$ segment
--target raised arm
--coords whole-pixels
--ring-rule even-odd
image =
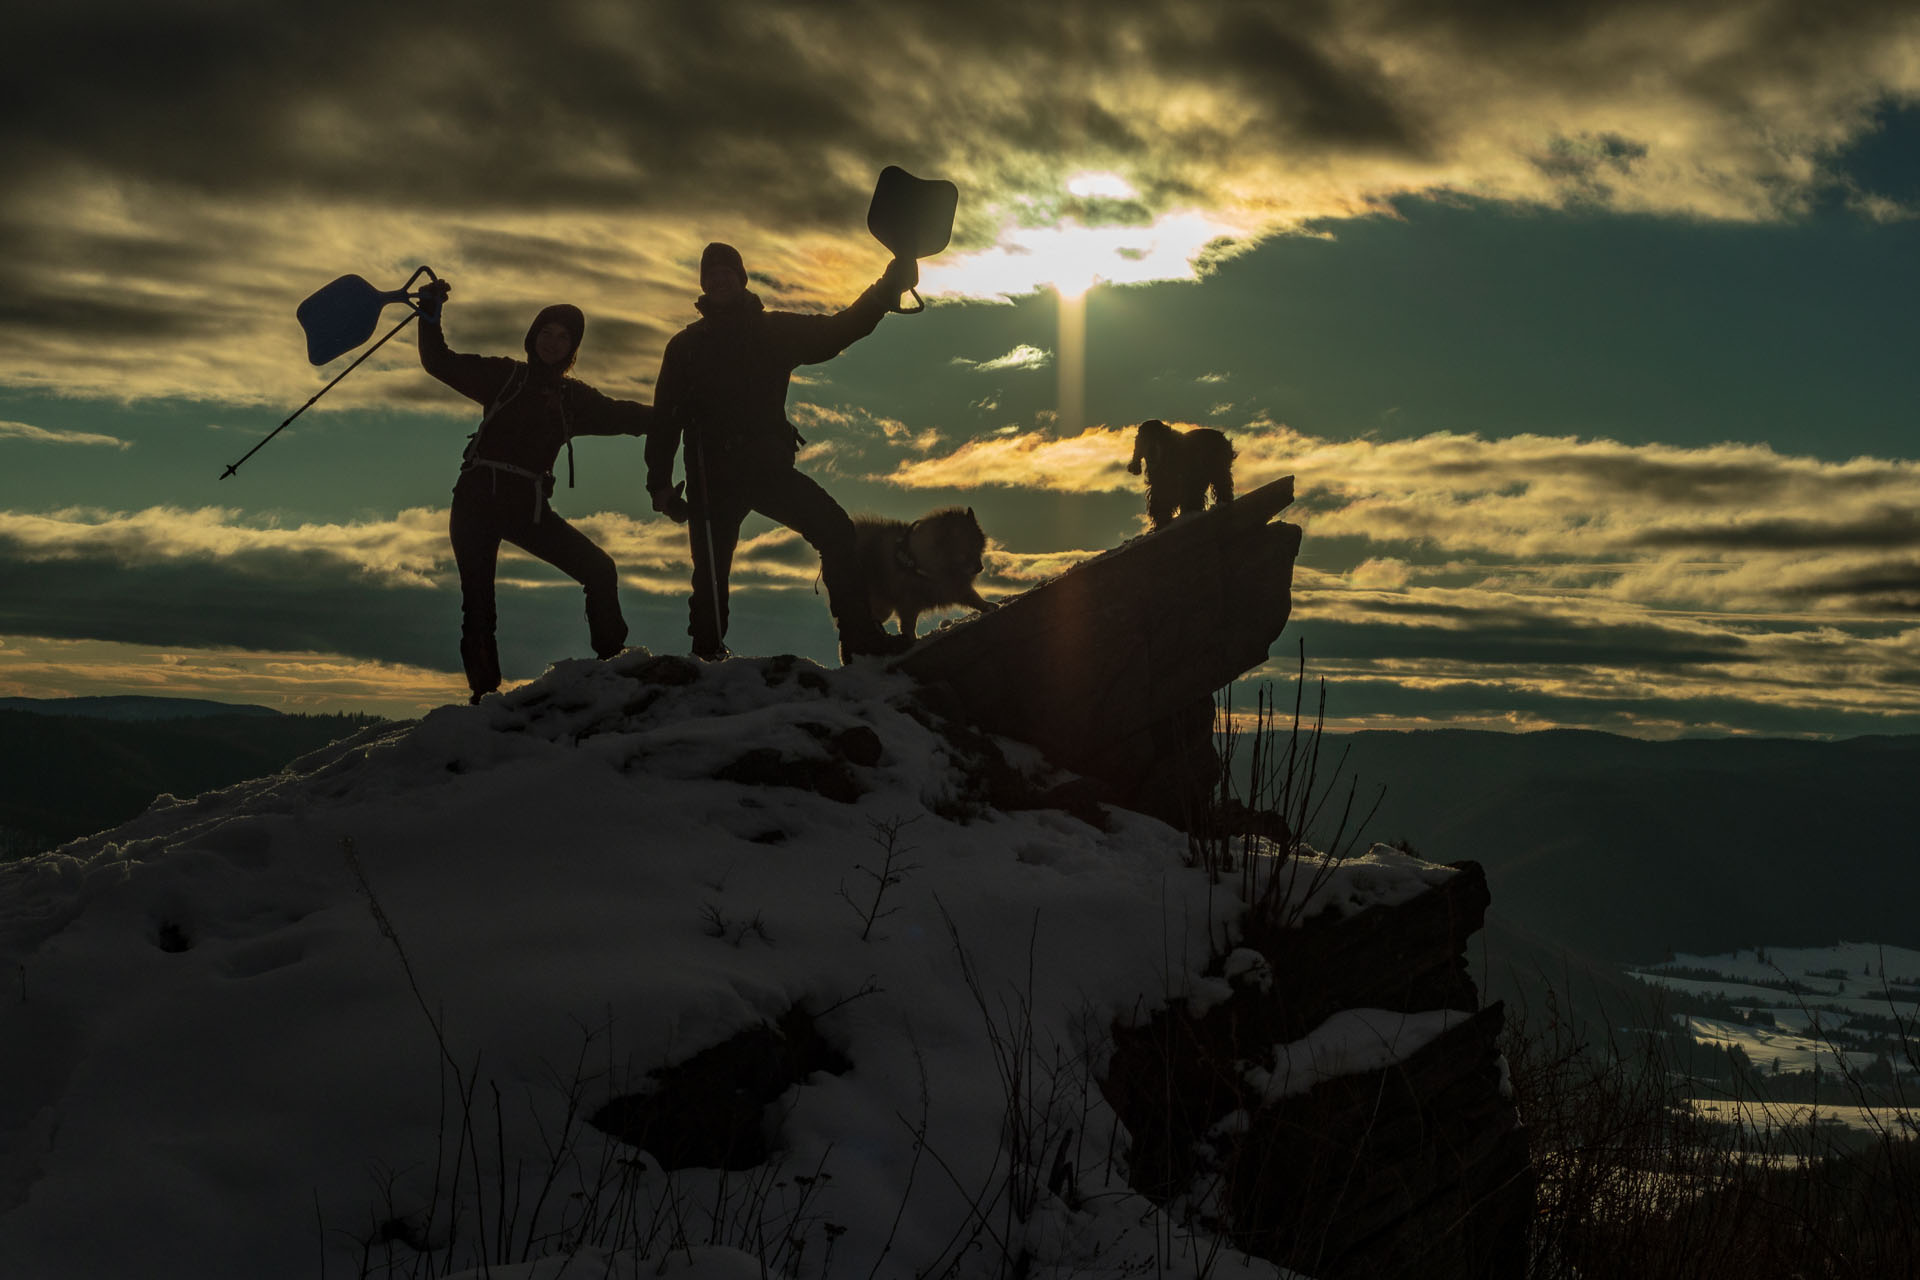
[[[484,405],[490,403],[504,385],[516,362],[502,357],[488,357],[451,351],[442,328],[441,309],[451,287],[446,280],[436,280],[420,291],[419,299],[418,349],[422,366],[426,371],[464,396]]]
[[[870,334],[909,288],[918,283],[917,261],[898,258],[888,265],[887,271],[850,306],[831,316],[799,315],[778,312],[769,316],[769,327],[788,366],[823,362],[834,357],[854,342]]]

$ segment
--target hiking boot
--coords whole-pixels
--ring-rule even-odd
[[[723,644],[710,649],[694,649],[691,654],[700,661],[710,663],[716,663],[725,661],[732,657],[731,651]]]

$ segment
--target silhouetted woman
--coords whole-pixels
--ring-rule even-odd
[[[568,448],[571,485],[571,438],[580,435],[645,435],[653,419],[650,405],[613,399],[568,375],[583,337],[585,320],[579,308],[559,303],[538,313],[525,337],[526,360],[455,353],[448,348],[439,316],[450,286],[440,279],[420,292],[419,352],[423,369],[485,408],[485,417],[468,442],[451,503],[450,532],[462,589],[461,657],[474,702],[497,689],[501,678],[496,640],[495,567],[502,539],[561,570],[583,586],[591,647],[601,659],[620,653],[628,630],[619,606],[617,568],[609,555],[552,510],[553,466],[562,445]]]

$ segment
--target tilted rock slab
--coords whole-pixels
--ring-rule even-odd
[[[929,686],[944,686],[967,719],[987,730],[1039,747],[1055,764],[1105,783],[1115,801],[1185,827],[1195,797],[1205,795],[1219,766],[1212,747],[1213,693],[1266,661],[1290,614],[1292,574],[1302,530],[1274,518],[1293,500],[1293,477],[1285,477],[1099,555],[973,619],[930,635],[892,665]]]

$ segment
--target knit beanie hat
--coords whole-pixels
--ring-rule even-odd
[[[723,269],[736,273],[744,286],[747,280],[747,274],[740,252],[728,243],[712,242],[704,248],[700,262],[700,274],[703,280],[712,270]]]

